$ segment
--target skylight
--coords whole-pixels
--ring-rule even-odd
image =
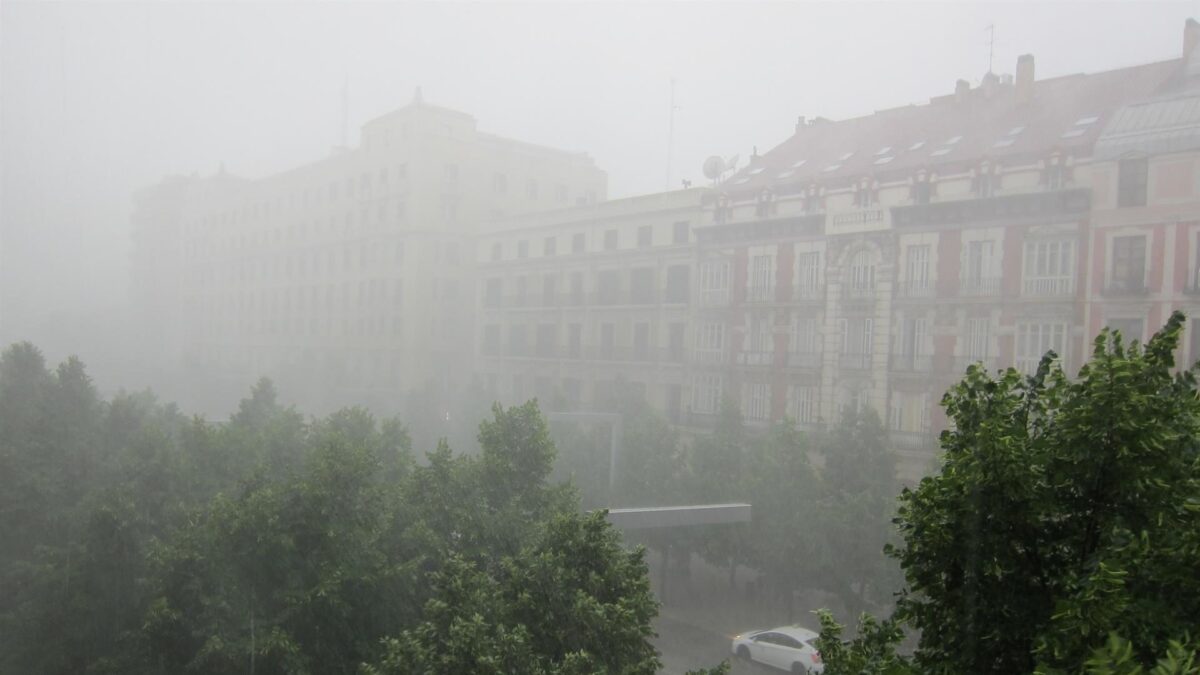
[[[1075,126],[1087,126],[1093,124],[1099,120],[1099,116],[1089,116],[1080,119],[1075,122]]]
[[[752,175],[757,175],[763,172],[765,168],[761,167],[758,167],[753,169],[749,170],[748,174],[754,176]]]
[[[1018,135],[1024,131],[1026,127],[1024,126],[1018,126],[1014,127],[1008,131],[1007,136],[1014,137]]]
[[[915,151],[920,149],[926,144],[926,140],[919,140],[911,145],[909,148],[909,151]]]
[[[828,166],[823,169],[823,172],[831,172],[840,169],[842,165],[840,163],[836,163]]]
[[[993,146],[995,148],[999,148],[1008,147],[1014,144],[1015,139],[1011,138],[1003,138],[996,141]]]
[[[931,156],[942,156],[947,154],[953,149],[950,147],[944,147],[936,150],[931,153]]]
[[[1069,130],[1062,134],[1062,138],[1073,138],[1081,136],[1087,131],[1083,128],[1074,128]]]
[[[945,141],[945,145],[949,146],[954,145],[961,141],[963,137],[962,135],[957,135]]]
[[[733,181],[732,184],[735,185],[743,184],[749,181],[749,177],[743,176]]]
[[[795,169],[788,169],[778,173],[776,177],[781,179],[790,177],[796,173]]]
[[[839,159],[844,162],[850,158],[854,155],[853,151],[845,153]]]
[[[894,156],[887,156],[885,157],[881,157],[877,159],[874,163],[876,165],[883,165],[889,163],[895,159]]]
[[[893,148],[890,146],[884,146],[878,150],[875,154],[877,157],[889,154]]]
[[[791,164],[792,168],[797,169],[801,167],[805,164],[807,160],[805,159],[801,159]]]

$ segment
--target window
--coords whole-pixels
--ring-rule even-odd
[[[511,325],[509,333],[509,354],[513,356],[524,356],[528,355],[527,330],[525,325]]]
[[[854,255],[851,261],[850,272],[850,287],[852,294],[864,294],[875,289],[875,267],[870,252],[863,249]]]
[[[516,306],[526,306],[528,279],[524,276],[520,276],[515,279],[516,284],[514,301],[515,301]]]
[[[575,306],[582,306],[584,302],[584,286],[583,273],[580,271],[571,272],[571,303]]]
[[[968,242],[964,248],[964,262],[962,282],[963,293],[976,295],[999,292],[998,277],[995,271],[996,267],[996,262],[994,258],[995,242],[991,240],[974,240]]]
[[[495,173],[492,178],[492,188],[493,192],[500,194],[506,193],[508,188],[508,180],[506,175],[502,173]]]
[[[930,285],[929,272],[930,252],[931,246],[927,244],[908,246],[906,252],[906,282],[905,289],[917,292],[927,290]]]
[[[720,375],[712,374],[702,374],[696,376],[693,385],[693,408],[695,412],[702,414],[715,414],[719,411],[722,395],[722,379]]]
[[[749,383],[744,386],[743,399],[743,412],[747,419],[763,421],[769,419],[770,397],[770,388],[768,384],[762,383]]]
[[[1059,322],[1023,322],[1017,324],[1016,335],[1016,369],[1032,375],[1045,352],[1052,350],[1057,354],[1060,360],[1066,358],[1068,324]]]
[[[501,303],[502,285],[502,280],[498,278],[487,279],[485,295],[485,306],[490,307],[499,307]]]
[[[973,190],[978,197],[984,198],[991,197],[999,182],[999,177],[985,170],[977,175],[973,180]]]
[[[673,223],[673,233],[672,242],[675,244],[685,244],[689,242],[690,227],[690,223],[686,221],[681,221]]]
[[[1066,295],[1074,292],[1075,271],[1074,260],[1074,242],[1070,240],[1041,240],[1026,242],[1024,248],[1024,271],[1023,290],[1026,295]]]
[[[800,315],[795,318],[793,331],[791,336],[790,351],[797,354],[816,354],[820,352],[818,337],[818,320],[810,315]]]
[[[1144,323],[1141,318],[1111,318],[1106,321],[1106,326],[1112,331],[1118,331],[1122,338],[1122,343],[1127,345],[1135,341],[1139,342],[1143,342],[1143,327]]]
[[[723,361],[725,333],[725,327],[724,323],[710,322],[701,325],[697,333],[696,356],[697,361],[709,363],[718,363]]]
[[[618,246],[618,231],[615,229],[611,229],[604,232],[604,250],[609,251],[616,250]]]
[[[797,272],[796,276],[797,284],[797,292],[800,297],[815,297],[820,287],[820,252],[811,252],[797,253]]]
[[[1114,236],[1112,246],[1112,263],[1110,281],[1110,290],[1136,292],[1144,289],[1145,269],[1146,237],[1142,235]]]
[[[669,325],[668,343],[669,355],[670,360],[674,362],[683,362],[685,355],[684,351],[685,339],[685,323],[673,323]]]
[[[700,265],[700,285],[701,303],[710,305],[715,304],[724,304],[728,302],[729,292],[729,261],[706,261]]]
[[[1143,158],[1120,160],[1118,167],[1118,207],[1133,207],[1147,205],[1148,160]]]
[[[485,327],[481,352],[485,355],[497,355],[499,351],[499,347],[500,329],[498,325],[490,324]]]
[[[582,352],[582,325],[578,323],[573,323],[568,326],[568,355],[577,358],[581,356]]]
[[[517,259],[524,259],[528,257],[528,250],[529,248],[527,240],[519,240],[517,247]]]
[[[634,355],[637,360],[645,360],[650,357],[649,338],[649,323],[643,322],[634,323],[633,345]]]
[[[818,391],[815,387],[798,385],[790,385],[788,394],[789,400],[790,415],[798,424],[812,424],[818,421],[819,401]]]
[[[556,254],[557,240],[555,236],[549,236],[544,239],[543,246],[543,256],[552,256]]]
[[[774,256],[770,254],[752,255],[750,260],[749,279],[747,294],[748,301],[768,301],[772,299],[774,272]]]
[[[538,324],[536,342],[536,355],[543,357],[549,357],[554,355],[555,351],[556,325],[548,323]]]
[[[568,198],[568,191],[567,186],[561,184],[555,185],[555,197],[556,201],[563,203],[567,202]]]
[[[969,362],[986,361],[991,357],[990,343],[990,332],[991,322],[990,318],[969,318],[966,320],[963,355]]]
[[[615,327],[613,323],[602,323],[600,326],[600,350],[602,358],[611,358],[613,354],[615,343]]]
[[[526,188],[526,195],[528,199],[535,200],[538,198],[538,183],[534,180],[530,179],[527,183]]]
[[[862,208],[869,207],[875,203],[875,194],[869,185],[859,185],[854,192],[854,206]]]
[[[644,226],[639,226],[637,233],[637,246],[641,248],[650,247],[652,242],[652,227],[648,225]]]
[[[543,277],[543,306],[553,306],[557,304],[556,289],[556,276],[552,274],[548,274]]]
[[[1056,164],[1045,167],[1043,174],[1043,183],[1046,189],[1051,190],[1056,190],[1063,187],[1065,180],[1065,170],[1063,166]]]
[[[654,269],[650,268],[639,268],[633,270],[631,274],[631,302],[634,304],[652,304],[654,301]]]
[[[924,317],[913,317],[902,320],[899,351],[894,362],[899,368],[906,370],[926,370],[930,368],[930,363],[928,341],[928,320]]]
[[[665,301],[671,303],[686,303],[689,299],[689,268],[685,265],[674,265],[667,268],[666,296]]]
[[[750,321],[745,334],[745,347],[743,357],[744,363],[748,365],[771,365],[773,360],[774,345],[773,326],[771,320],[767,318],[762,318]]]
[[[926,180],[922,180],[914,183],[911,189],[911,197],[914,203],[921,205],[930,203],[931,197],[931,186],[930,182]]]
[[[585,252],[586,243],[585,234],[583,233],[577,233],[572,236],[572,254],[581,254]]]
[[[618,300],[619,289],[620,285],[618,274],[616,270],[602,270],[597,273],[597,300],[599,304],[608,305],[616,304]]]

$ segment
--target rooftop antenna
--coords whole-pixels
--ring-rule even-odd
[[[672,182],[672,169],[675,113],[678,108],[675,103],[675,79],[672,75],[670,79],[670,107],[667,158],[666,179],[666,190],[670,191]]]
[[[994,46],[995,28],[994,23],[990,23],[987,28],[989,35],[988,47],[989,47],[988,73],[993,73],[993,67]]]
[[[344,77],[341,92],[341,127],[340,146],[347,149],[348,137],[348,74],[344,73]]]

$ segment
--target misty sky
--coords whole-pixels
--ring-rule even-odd
[[[473,113],[482,130],[542,144],[589,152],[609,174],[612,198],[666,188],[669,79],[677,78],[674,188],[681,178],[699,179],[704,156],[764,151],[788,136],[798,115],[844,118],[952,92],[956,78],[977,82],[988,67],[988,24],[995,24],[995,71],[1012,73],[1017,54],[1034,53],[1038,78],[1178,57],[1185,17],[1200,16],[1200,2],[939,4],[889,3],[437,4],[34,3],[0,2],[0,343],[43,336],[48,320],[81,313],[98,316],[127,303],[130,193],[171,173],[212,173],[222,162],[232,174],[257,177],[326,155],[341,135],[341,83],[348,81],[351,143],[361,122],[407,103],[419,84],[427,101]]]

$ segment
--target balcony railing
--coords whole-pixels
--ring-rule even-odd
[[[1102,294],[1109,297],[1134,297],[1149,295],[1149,289],[1142,280],[1121,280],[1115,279],[1109,281],[1102,290]]]
[[[737,353],[737,362],[739,365],[752,366],[771,366],[774,362],[774,352],[768,351],[743,351]]]
[[[775,300],[775,286],[749,286],[746,290],[746,302],[750,303],[771,302]]]
[[[930,430],[915,431],[891,429],[888,433],[889,440],[895,446],[900,449],[911,451],[916,450],[931,450],[935,448],[936,443],[936,439]]]
[[[790,351],[788,354],[788,366],[795,368],[814,368],[821,366],[822,354],[816,351]]]
[[[706,364],[720,364],[725,362],[725,351],[721,349],[712,349],[696,348],[693,353],[695,362]]]
[[[728,288],[721,288],[717,289],[701,289],[699,296],[699,301],[702,306],[724,306],[729,304],[730,298],[730,293]]]
[[[1044,278],[1026,278],[1023,282],[1023,295],[1031,297],[1055,297],[1071,295],[1075,292],[1075,277],[1046,277]]]
[[[809,302],[820,301],[824,299],[824,286],[807,284],[794,287],[792,297],[794,301],[801,302]]]
[[[899,297],[913,299],[930,298],[934,296],[934,285],[932,280],[928,279],[903,279],[899,282],[897,290]]]
[[[844,288],[844,295],[847,300],[864,300],[875,299],[877,292],[875,285],[865,285],[847,284]]]
[[[872,353],[868,352],[845,352],[840,354],[839,359],[839,365],[844,368],[859,369],[869,369],[872,364]]]
[[[998,359],[994,356],[957,356],[954,360],[954,367],[955,373],[960,374],[965,372],[970,365],[978,363],[987,371],[995,371],[998,367]]]
[[[907,353],[897,353],[891,355],[891,366],[893,370],[905,372],[928,372],[932,370],[933,364],[933,360],[932,355],[927,354]]]
[[[984,296],[995,296],[1000,294],[1002,286],[1001,277],[969,277],[960,279],[960,295],[973,297]]]

